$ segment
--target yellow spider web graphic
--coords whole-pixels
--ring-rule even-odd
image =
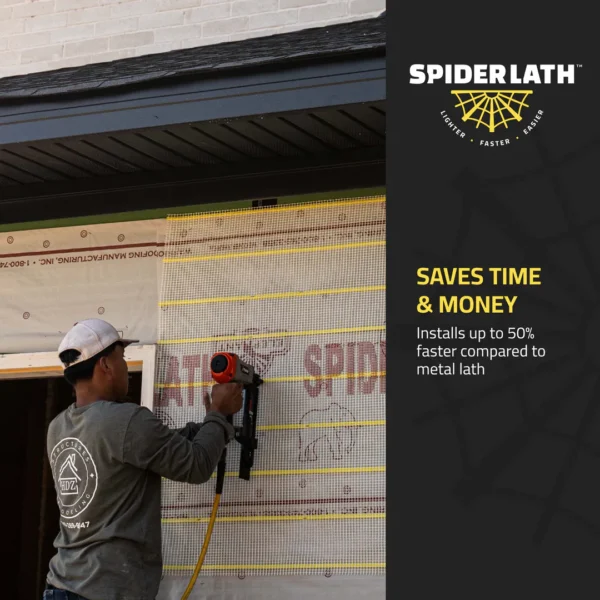
[[[522,109],[530,106],[524,102],[533,91],[529,90],[452,90],[451,93],[456,96],[459,102],[454,106],[461,108],[463,112],[462,121],[476,121],[476,128],[482,126],[487,127],[490,133],[494,133],[496,128],[503,125],[508,129],[508,122],[514,120],[518,122],[522,120],[521,113]]]

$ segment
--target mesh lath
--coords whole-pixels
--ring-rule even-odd
[[[216,351],[233,351],[255,367],[266,383],[259,389],[258,446],[250,482],[237,479],[240,445],[233,441],[228,452],[228,473],[212,540],[201,575],[274,575],[306,573],[381,574],[385,571],[385,388],[386,352],[385,329],[385,196],[175,216],[168,218],[160,309],[158,375],[154,411],[173,428],[204,418],[202,394],[211,384],[209,360]],[[164,569],[171,575],[189,576],[200,553],[214,494],[214,484],[196,486],[164,480],[162,493]]]

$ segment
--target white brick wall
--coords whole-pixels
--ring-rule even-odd
[[[0,77],[44,71],[172,50],[246,39],[378,16],[385,8],[386,0],[0,0]]]

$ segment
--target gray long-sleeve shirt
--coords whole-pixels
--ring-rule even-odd
[[[161,537],[161,477],[177,481],[199,484],[208,481],[215,469],[226,443],[232,439],[234,431],[223,415],[209,411],[202,424],[189,423],[181,430],[170,430],[150,410],[131,403],[98,401],[84,407],[70,406],[50,423],[47,438],[47,448],[60,510],[60,531],[55,541],[57,554],[51,559],[47,581],[56,587],[74,592],[89,600],[155,600],[162,572]]]

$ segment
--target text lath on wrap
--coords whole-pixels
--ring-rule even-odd
[[[382,574],[385,569],[385,385],[386,357],[385,322],[385,197],[367,198],[173,217],[168,219],[159,316],[159,354],[155,410],[172,428],[203,419],[202,392],[210,387],[209,359],[215,351],[230,350],[255,365],[266,381],[262,387],[256,462],[250,482],[237,479],[239,447],[233,442],[228,453],[228,477],[203,575],[354,574]],[[212,503],[215,485],[194,486],[165,481],[163,487],[163,534],[165,570],[172,575],[189,576],[199,554]]]

